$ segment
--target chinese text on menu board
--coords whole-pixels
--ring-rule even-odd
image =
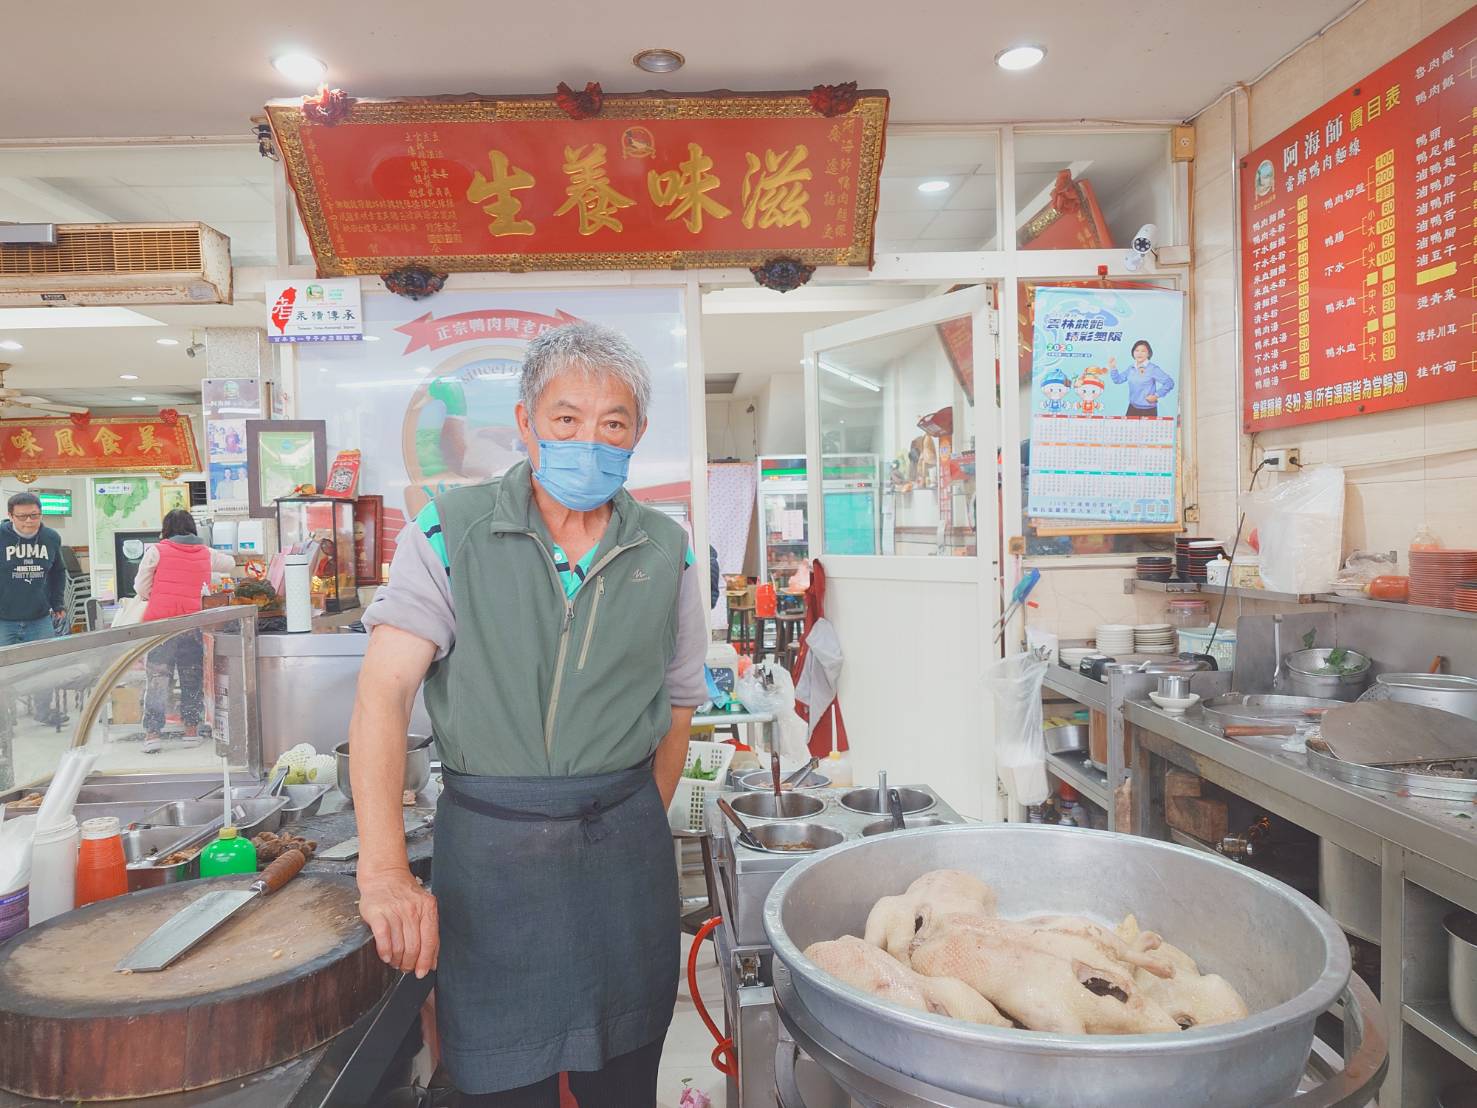
[[[1244,324],[1244,425],[1250,432],[1477,395],[1477,191],[1477,11],[1476,7],[1248,156],[1241,169]]]
[[[356,103],[347,119],[332,126],[307,121],[299,105],[274,104],[268,110],[322,276],[383,272],[419,262],[446,271],[612,268],[753,264],[781,255],[812,264],[869,265],[887,109],[886,93],[863,94],[851,112],[832,118],[815,113],[804,94],[608,97],[599,117],[572,121],[548,98],[441,102],[397,101]]]

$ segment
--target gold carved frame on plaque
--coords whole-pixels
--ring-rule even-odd
[[[273,101],[266,106],[274,137],[298,204],[320,277],[380,275],[408,266],[423,266],[441,272],[519,272],[541,270],[599,270],[749,267],[782,255],[812,265],[871,266],[889,98],[884,90],[864,90],[849,113],[831,118],[838,122],[851,115],[861,118],[854,231],[848,246],[831,248],[606,252],[570,253],[341,257],[335,252],[315,182],[309,170],[300,132],[306,121],[300,100]],[[448,97],[355,100],[348,117],[334,126],[351,127],[356,123],[433,125],[439,123],[570,120],[552,96]],[[741,94],[724,92],[686,95],[657,93],[607,94],[598,118],[605,120],[759,118],[789,118],[815,115],[807,92]]]

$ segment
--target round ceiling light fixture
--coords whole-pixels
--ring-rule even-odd
[[[297,84],[315,88],[324,83],[327,75],[327,66],[322,60],[300,51],[291,51],[272,57],[271,63],[275,69],[285,77]]]
[[[160,338],[155,340],[158,345],[169,347],[179,345],[179,340],[172,338]]]
[[[996,55],[995,62],[999,67],[1008,71],[1021,71],[1030,69],[1037,65],[1044,59],[1046,52],[1044,47],[1032,44],[1024,44],[1005,49]]]
[[[139,379],[137,374],[126,373],[124,374],[120,374],[120,379],[127,381],[135,381]]]
[[[23,345],[15,340],[4,340],[0,342],[0,349],[8,351],[18,351],[23,349]]]
[[[140,395],[135,395],[130,397],[130,401],[142,403],[147,401],[147,397]]]
[[[925,193],[936,193],[948,190],[951,186],[949,181],[940,179],[922,181],[918,186],[918,191]]]
[[[638,68],[648,73],[663,74],[674,72],[685,66],[685,57],[677,51],[664,48],[654,48],[640,51],[632,59],[633,64]]]

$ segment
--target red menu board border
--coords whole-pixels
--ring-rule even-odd
[[[812,265],[871,266],[889,101],[886,90],[863,90],[851,111],[829,121],[843,123],[854,116],[862,122],[856,153],[854,212],[849,240],[835,247],[765,247],[717,250],[657,250],[344,256],[335,249],[324,202],[303,138],[306,130],[328,126],[308,121],[300,100],[274,101],[265,107],[321,277],[380,275],[407,266],[422,265],[441,272],[719,268],[757,265],[781,255]],[[806,92],[743,92],[719,91],[689,94],[659,92],[605,95],[601,113],[590,122],[609,121],[819,119]],[[556,121],[567,125],[571,121],[552,96],[465,96],[355,100],[346,119],[332,125],[339,130],[365,124],[416,125]]]
[[[1253,433],[1477,396],[1477,135],[1477,8],[1472,8],[1383,65],[1239,161],[1243,430]]]

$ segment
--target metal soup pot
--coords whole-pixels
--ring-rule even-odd
[[[1388,673],[1375,676],[1375,687],[1365,694],[1366,699],[1386,699],[1425,706],[1477,720],[1477,679],[1463,676],[1411,673]]]
[[[776,957],[787,967],[799,1002],[833,1036],[883,1066],[954,1094],[1025,1108],[1117,1103],[1127,1105],[1192,1104],[1206,1108],[1234,1108],[1279,1103],[1295,1094],[1309,1057],[1317,1019],[1342,997],[1349,1011],[1360,1011],[1368,1074],[1383,1066],[1379,1006],[1352,973],[1348,942],[1333,919],[1310,900],[1276,880],[1201,851],[1133,836],[1050,826],[992,824],[906,831],[853,841],[797,863],[776,884],[765,903],[764,924]],[[1129,913],[1195,958],[1204,972],[1222,974],[1243,994],[1253,1014],[1244,1020],[1174,1033],[1090,1036],[1043,1033],[970,1024],[884,1002],[828,975],[801,953],[815,942],[863,932],[868,914],[879,897],[901,893],[919,875],[946,867],[972,873],[995,888],[1003,917],[1064,913],[1085,915],[1112,926]]]
[[[406,735],[406,764],[404,782],[404,790],[419,793],[429,783],[431,767],[431,746],[434,740],[434,736]],[[335,746],[334,751],[337,761],[337,787],[348,802],[352,804],[349,743],[345,742]]]
[[[1320,673],[1328,664],[1328,658],[1335,648],[1315,647],[1290,653],[1282,659],[1288,685],[1294,695],[1330,699],[1348,702],[1357,700],[1370,681],[1371,660],[1367,656],[1352,650],[1345,650],[1344,673]]]

